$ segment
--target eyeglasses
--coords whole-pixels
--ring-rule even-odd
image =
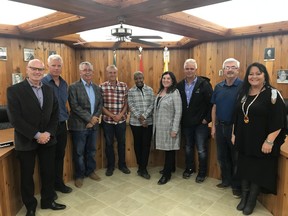
[[[234,66],[226,66],[225,65],[224,70],[235,70],[239,68],[235,66]]]
[[[80,70],[86,73],[90,73],[94,71],[91,69],[82,69],[84,70]]]
[[[34,72],[38,70],[40,72],[44,71],[46,69],[44,68],[39,68],[30,66],[27,68],[30,68],[33,72],[34,70]]]

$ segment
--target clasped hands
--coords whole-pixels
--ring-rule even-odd
[[[146,121],[146,120],[142,114],[138,119],[143,127],[148,127],[148,125]]]
[[[99,117],[95,116],[93,116],[90,121],[86,126],[86,128],[92,128],[95,124],[99,123],[99,119],[100,121]]]
[[[37,143],[42,144],[47,144],[50,140],[51,136],[49,132],[42,132],[44,133],[40,133],[38,140],[37,138]]]

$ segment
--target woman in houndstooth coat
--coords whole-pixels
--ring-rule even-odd
[[[175,150],[180,150],[180,123],[182,112],[182,104],[180,94],[176,87],[177,82],[175,76],[172,72],[168,71],[163,73],[161,78],[159,91],[154,104],[153,127],[153,133],[155,148],[159,150],[165,150],[165,162],[163,171],[163,175],[158,182],[159,185],[165,184],[169,181],[171,177],[171,173],[175,166]]]

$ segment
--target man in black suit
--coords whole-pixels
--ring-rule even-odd
[[[14,128],[14,140],[16,153],[20,162],[21,182],[21,190],[22,200],[27,209],[27,216],[31,216],[35,215],[37,205],[37,201],[34,195],[34,184],[33,177],[36,154],[38,157],[39,161],[41,184],[41,209],[61,210],[67,207],[61,204],[56,203],[53,199],[54,195],[54,170],[55,146],[56,142],[55,135],[58,123],[58,114],[59,110],[57,100],[51,88],[41,82],[45,68],[43,62],[37,59],[30,60],[26,68],[27,77],[24,81],[7,88],[8,114],[10,121]]]

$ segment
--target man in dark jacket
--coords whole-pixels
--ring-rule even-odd
[[[37,200],[34,196],[34,184],[33,177],[36,155],[38,156],[39,162],[41,182],[41,209],[48,209],[57,210],[66,209],[65,205],[59,204],[54,201],[54,163],[56,144],[55,136],[58,123],[58,114],[59,110],[57,100],[51,88],[41,82],[45,68],[43,62],[37,59],[28,62],[26,70],[28,78],[21,82],[7,88],[8,113],[10,121],[14,128],[14,138],[16,154],[20,162],[21,182],[21,190],[22,200],[27,209],[27,215],[31,216],[35,215],[37,204]]]
[[[198,174],[196,178],[196,183],[201,183],[205,180],[207,173],[207,146],[209,135],[208,124],[211,120],[211,112],[212,104],[210,103],[211,97],[213,91],[210,83],[208,78],[199,76],[196,75],[197,67],[197,62],[193,59],[187,59],[184,64],[184,70],[185,78],[176,85],[181,95],[182,103],[182,120],[181,124],[183,133],[186,141],[185,146],[185,160],[186,168],[183,174],[183,178],[188,179],[192,175],[195,170],[194,153],[194,149],[195,143],[197,148],[199,161],[199,167]]]

